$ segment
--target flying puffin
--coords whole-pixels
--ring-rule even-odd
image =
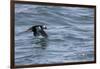
[[[32,34],[36,37],[41,36],[47,38],[48,36],[46,32],[43,30],[48,28],[44,25],[36,25],[34,26],[33,26],[26,31],[30,31],[34,33]]]

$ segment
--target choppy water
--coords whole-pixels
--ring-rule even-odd
[[[67,62],[65,63],[72,62],[90,61],[93,61],[94,59],[94,45],[93,40],[94,18],[94,9],[90,8],[86,8],[70,7],[46,6],[38,5],[20,4],[16,4],[15,9],[15,64],[17,65],[24,64],[43,64],[58,63],[62,63]],[[32,26],[37,24],[46,25],[48,29],[44,31],[46,31],[49,37],[47,38],[49,39],[39,38],[35,38],[31,32],[25,33],[18,35],[17,34],[26,30]]]

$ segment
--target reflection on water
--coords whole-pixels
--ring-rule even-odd
[[[51,6],[34,5],[22,4],[16,4],[15,7],[15,64],[18,65],[23,64],[21,65],[32,64],[43,64],[62,63],[66,62],[67,63],[72,62],[89,61],[93,61],[94,59],[94,40],[93,36],[94,32],[94,9],[92,8],[83,8],[75,7]],[[33,26],[34,25],[46,25],[47,29],[48,30],[45,30],[48,35],[48,38],[35,38],[32,33],[32,32],[22,32]]]
[[[45,49],[47,47],[48,43],[47,39],[48,40],[47,38],[39,38],[35,40],[35,43],[33,41],[33,44],[38,44],[37,45],[35,48],[38,48],[38,46],[42,49]]]

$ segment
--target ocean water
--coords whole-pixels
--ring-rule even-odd
[[[53,6],[35,5],[29,4],[16,4],[15,7],[15,63],[16,65],[20,65],[39,64],[47,64],[60,63],[79,62],[90,61],[94,61],[94,23],[94,9],[92,8],[75,7]],[[36,38],[34,37],[32,32],[28,32],[20,33],[22,32],[33,26],[34,25],[46,25],[47,27],[47,29],[45,30],[49,37],[47,39],[45,38]]]

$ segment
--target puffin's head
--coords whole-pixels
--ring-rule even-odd
[[[43,27],[42,25],[43,29],[47,29],[47,28],[44,24]]]

